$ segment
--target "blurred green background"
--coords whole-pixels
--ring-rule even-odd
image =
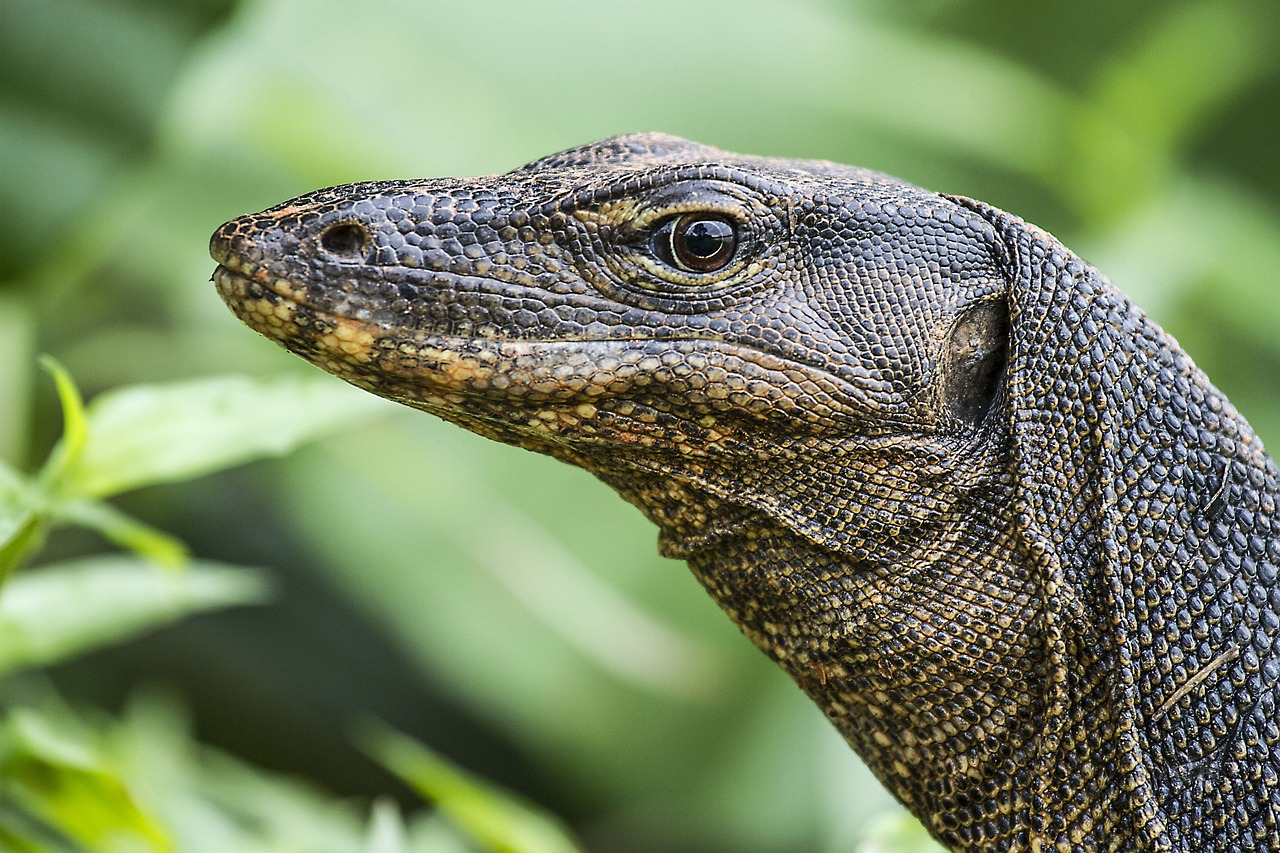
[[[938,190],[982,198],[1046,227],[1099,267],[1177,336],[1273,447],[1280,441],[1280,300],[1280,9],[1273,0],[1042,4],[995,0],[659,0],[649,3],[381,0],[0,0],[0,457],[30,470],[57,439],[60,422],[52,386],[36,369],[36,353],[55,354],[90,394],[123,384],[238,372],[266,376],[312,369],[241,327],[213,294],[206,239],[221,221],[321,186],[354,180],[500,172],[561,148],[615,133],[659,129],[739,152],[856,162]],[[217,560],[270,567],[278,592],[273,605],[195,617],[147,638],[55,668],[52,682],[75,705],[117,711],[142,685],[161,685],[185,704],[202,741],[356,803],[387,793],[416,809],[406,791],[349,744],[351,721],[372,713],[567,820],[589,851],[831,851],[904,849],[892,803],[799,692],[740,637],[679,563],[658,559],[648,523],[587,475],[387,405],[385,418],[281,460],[127,495],[118,504]],[[105,549],[90,534],[66,534],[50,544],[49,561]]]

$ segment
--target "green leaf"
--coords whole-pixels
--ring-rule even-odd
[[[189,551],[183,542],[169,534],[136,519],[104,502],[86,500],[65,502],[56,506],[55,519],[60,522],[68,522],[96,530],[109,540],[167,568],[176,568],[185,564],[189,557]]]
[[[32,509],[25,509],[11,515],[0,516],[0,586],[4,583],[12,573],[28,556],[39,548],[43,541],[46,527],[44,515]]]
[[[54,726],[44,717],[26,708],[12,712],[0,728],[0,773],[6,781],[6,794],[30,813],[64,834],[95,850],[170,851],[174,849],[161,827],[136,804],[118,770],[87,739]]]
[[[170,384],[133,386],[102,393],[88,408],[89,440],[63,480],[60,494],[70,497],[100,497],[151,484],[184,480],[263,457],[283,455],[306,441],[365,422],[386,411],[388,405],[371,395],[359,393],[325,376],[260,380],[243,377],[217,377]]]
[[[89,431],[82,398],[79,391],[70,375],[58,361],[49,356],[44,356],[40,359],[42,367],[52,375],[58,392],[63,412],[63,434],[58,444],[48,458],[39,476],[40,485],[47,491],[52,491],[65,475],[67,470],[77,464],[88,440]]]
[[[358,739],[369,754],[426,798],[435,802],[439,809],[486,850],[495,853],[581,853],[581,849],[570,837],[558,820],[492,785],[472,776],[421,744],[381,724],[370,723],[358,734]]]
[[[380,799],[373,804],[368,829],[368,834],[362,853],[408,853],[408,844],[403,819],[394,801],[386,799]]]
[[[0,586],[28,556],[40,547],[44,539],[46,515],[36,489],[32,487],[22,475],[0,460]]]
[[[26,488],[25,477],[2,459],[0,459],[0,501],[10,502]]]
[[[0,676],[20,667],[45,664],[116,641],[172,621],[191,612],[263,601],[265,586],[252,570],[196,561],[186,573],[166,572],[138,558],[110,555],[42,568],[13,578],[0,596]]]
[[[33,553],[42,545],[46,530],[47,512],[44,505],[44,499],[38,488],[19,472],[0,460],[0,585]]]

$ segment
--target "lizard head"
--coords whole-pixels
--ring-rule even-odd
[[[243,321],[305,358],[362,388],[446,418],[491,438],[544,452],[588,468],[618,486],[668,529],[675,523],[660,499],[636,498],[637,484],[659,482],[668,497],[676,486],[750,505],[817,542],[863,553],[936,516],[994,469],[973,462],[1000,442],[1000,429],[988,415],[999,392],[1007,352],[1008,316],[999,242],[986,218],[951,200],[873,172],[824,162],[743,157],[668,136],[641,133],[581,146],[500,176],[352,184],[322,190],[222,225],[212,239],[218,291]]]

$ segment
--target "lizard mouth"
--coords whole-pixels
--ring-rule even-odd
[[[647,399],[659,393],[712,420],[728,412],[766,420],[781,416],[794,427],[798,419],[819,429],[856,420],[866,430],[867,393],[826,371],[775,354],[725,341],[701,338],[533,339],[500,336],[460,336],[427,329],[401,327],[356,308],[346,312],[342,303],[321,307],[308,298],[306,285],[270,275],[267,268],[228,251],[217,252],[213,280],[222,299],[241,320],[260,333],[332,374],[374,393],[438,415],[448,410],[471,409],[485,399],[501,404],[500,411],[515,405],[545,419],[545,412],[572,410],[587,416],[606,399],[628,411],[625,401]],[[885,425],[886,400],[874,401]]]

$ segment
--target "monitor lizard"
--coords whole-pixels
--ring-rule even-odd
[[[491,438],[580,465],[610,485],[658,526],[661,553],[684,561],[733,621],[812,698],[878,777],[939,840],[954,850],[1280,850],[1280,546],[1277,469],[1246,422],[1168,335],[1089,265],[1041,229],[979,201],[927,191],[876,172],[830,163],[737,155],[662,134],[632,134],[577,147],[498,176],[357,183],[324,189],[224,224],[211,239],[219,294],[249,326],[345,381]]]

